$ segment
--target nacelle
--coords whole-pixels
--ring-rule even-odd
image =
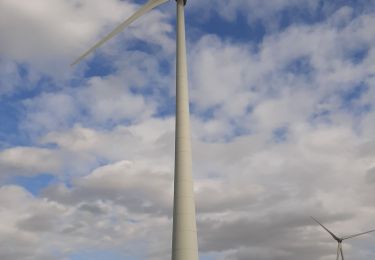
[[[182,1],[184,2],[184,5],[186,5],[187,0]],[[178,0],[175,1],[177,2]]]

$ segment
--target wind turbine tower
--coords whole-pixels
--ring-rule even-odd
[[[187,0],[177,0],[177,40],[176,92],[176,124],[175,147],[175,168],[174,191],[173,224],[172,255],[172,260],[198,260],[198,249],[196,225],[194,196],[192,174],[192,159],[191,142],[189,104],[187,72],[186,44],[185,35],[185,26],[184,7]]]
[[[338,245],[337,246],[337,253],[336,260],[339,260],[340,255],[341,255],[341,259],[344,260],[344,255],[342,246],[342,242],[345,240],[360,236],[369,233],[374,232],[375,230],[371,230],[369,231],[356,234],[348,236],[342,237],[338,237],[322,224],[316,219],[312,217],[311,218],[316,222],[331,235],[333,239],[337,241]]]
[[[198,260],[198,247],[193,186],[192,169],[191,135],[190,128],[189,100],[188,87],[186,47],[185,32],[185,7],[187,0],[176,0],[177,4],[177,25],[176,48],[176,106],[175,161],[174,184],[173,226],[172,253],[172,260]],[[121,32],[134,21],[152,9],[168,1],[169,0],[150,0],[131,16],[77,59],[72,65],[79,63],[84,58],[116,35]]]

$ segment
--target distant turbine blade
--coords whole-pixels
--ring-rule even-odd
[[[336,241],[339,241],[339,238],[329,230],[327,229],[329,228],[327,228],[317,220],[313,217],[310,217],[316,222],[328,232]]]
[[[140,17],[154,8],[168,1],[169,0],[150,0],[133,14],[133,15],[123,22],[112,31],[106,36],[87,51],[81,55],[78,59],[74,61],[71,65],[72,66],[76,65],[78,63],[87,56],[106,42],[122,31],[133,22]]]
[[[340,245],[340,249],[342,260],[344,260],[344,256],[341,242],[339,245]]]
[[[352,238],[366,234],[373,232],[375,232],[375,230],[371,230],[369,231],[357,234],[344,237],[343,236],[343,240],[349,239]]]

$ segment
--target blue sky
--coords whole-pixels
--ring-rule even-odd
[[[277,0],[191,1],[186,5],[186,16],[193,157],[199,243],[201,259],[229,260],[260,259],[325,259],[334,257],[335,245],[308,217],[314,215],[340,234],[354,233],[374,228],[375,121],[375,6],[372,0],[353,1]],[[68,65],[85,50],[133,12],[146,1],[94,0],[35,0],[25,3],[20,0],[0,1],[0,31],[2,38],[0,49],[0,198],[0,239],[4,242],[0,249],[0,259],[168,259],[170,255],[172,201],[175,93],[175,2],[171,1],[149,13],[73,69]],[[369,235],[347,244],[344,249],[347,257],[362,260],[375,256],[373,245],[374,237]]]

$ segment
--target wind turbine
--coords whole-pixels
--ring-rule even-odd
[[[336,240],[338,244],[337,251],[337,255],[336,260],[338,260],[341,253],[341,259],[344,260],[344,256],[342,246],[342,242],[345,240],[360,236],[369,233],[374,232],[375,230],[371,230],[369,231],[356,234],[348,236],[342,237],[338,237],[332,232],[322,224],[316,219],[314,217],[310,217],[316,222],[323,228],[332,236],[334,240]]]
[[[187,69],[185,30],[185,17],[184,10],[187,0],[176,0],[177,4],[177,24],[176,51],[177,55],[176,60],[176,107],[175,160],[174,183],[173,229],[172,248],[172,260],[198,260],[198,248],[194,198],[192,174],[191,136],[190,129],[189,99],[188,92]],[[167,2],[169,0],[150,0],[145,4],[131,16],[119,25],[106,36],[78,58],[78,59],[71,64],[75,65],[91,53],[123,30],[134,21],[152,9]]]

